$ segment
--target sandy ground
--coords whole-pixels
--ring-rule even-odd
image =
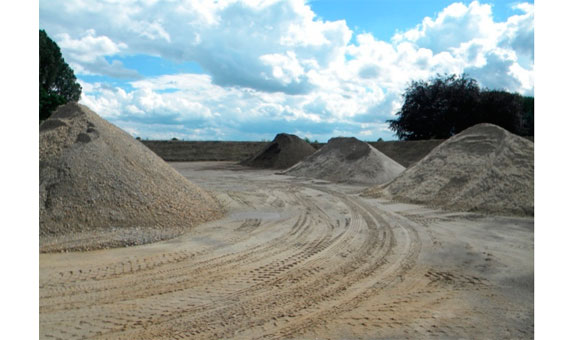
[[[248,169],[227,162],[199,162],[195,163],[171,163],[178,171],[202,187],[216,192],[230,213],[223,219],[201,225],[192,232],[172,240],[142,246],[78,253],[40,254],[40,339],[98,338],[103,339],[338,339],[467,338],[481,339],[533,338],[533,263],[534,239],[532,218],[495,217],[464,213],[443,212],[422,207],[359,197],[362,186],[339,185],[276,175],[273,171]]]

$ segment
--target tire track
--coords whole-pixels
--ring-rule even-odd
[[[42,272],[40,284],[40,324],[44,337],[62,338],[151,339],[174,338],[215,339],[246,336],[252,338],[290,338],[325,322],[330,317],[353,309],[381,289],[396,283],[396,278],[410,270],[419,253],[417,233],[403,224],[392,225],[368,204],[359,199],[321,187],[286,184],[280,186],[276,184],[275,193],[264,199],[277,209],[284,211],[298,202],[299,213],[289,218],[270,222],[248,218],[225,227],[232,232],[217,245],[199,250],[182,250],[146,256],[146,246],[133,248],[131,257],[101,266],[77,268],[70,271]]]

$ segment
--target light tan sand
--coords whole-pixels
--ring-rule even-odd
[[[384,197],[406,202],[420,203],[455,211],[472,211],[495,214],[534,216],[534,143],[492,124],[480,124],[463,131],[442,143],[421,160],[409,168],[392,182],[369,189],[365,194],[371,197]]]
[[[174,167],[193,182],[218,194],[230,211],[225,218],[198,226],[179,238],[143,246],[67,254],[40,254],[40,339],[51,339],[279,339],[533,339],[533,218],[489,217],[467,213],[447,213],[412,205],[358,196],[363,187],[275,175],[269,170],[246,169],[230,163],[173,163]]]
[[[292,176],[321,179],[333,182],[339,182],[363,184],[379,184],[388,182],[399,175],[405,168],[370,145],[354,138],[339,137],[330,139],[328,143],[315,153],[283,172],[283,174]]]

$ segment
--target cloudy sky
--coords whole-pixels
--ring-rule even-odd
[[[151,139],[220,140],[270,140],[280,131],[323,141],[335,136],[355,136],[363,140],[396,139],[384,121],[393,117],[402,104],[402,94],[410,81],[428,78],[439,73],[467,73],[484,87],[534,95],[534,1],[481,1],[375,0],[221,0],[167,1],[145,0],[40,0],[40,25],[59,46],[83,87],[81,102],[133,135]]]

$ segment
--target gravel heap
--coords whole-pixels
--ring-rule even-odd
[[[534,143],[492,124],[478,124],[459,133],[438,146],[425,157],[390,183],[369,189],[364,194],[373,197],[384,197],[401,201],[424,204],[449,210],[482,212],[492,214],[534,216]]]
[[[176,236],[203,222],[220,217],[224,211],[219,203],[209,194],[190,182],[138,141],[125,132],[101,118],[86,106],[71,103],[58,108],[49,119],[40,125],[39,147],[40,155],[40,243],[41,251],[54,251],[124,246],[151,242]]]
[[[316,151],[316,149],[308,143],[295,135],[281,133],[275,136],[275,139],[260,152],[254,156],[240,163],[246,166],[262,168],[282,169],[286,169],[290,167]]]
[[[398,176],[405,168],[370,145],[354,138],[339,137],[330,139],[326,145],[310,156],[282,173],[287,175],[320,179],[336,182],[342,182],[360,184],[379,184],[387,182]]]

